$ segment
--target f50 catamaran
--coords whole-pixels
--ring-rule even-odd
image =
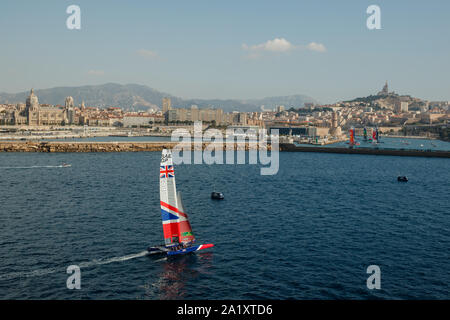
[[[172,160],[171,150],[163,149],[160,167],[160,200],[162,219],[164,238],[165,244],[148,248],[149,254],[163,253],[171,255],[183,254],[209,248],[215,246],[212,244],[194,245],[195,240],[189,220],[182,203],[180,191],[177,193],[176,188],[174,168]]]

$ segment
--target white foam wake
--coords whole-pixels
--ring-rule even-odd
[[[132,254],[120,257],[115,257],[107,259],[101,259],[99,260],[95,259],[91,261],[85,262],[79,264],[77,265],[81,268],[85,268],[97,265],[102,265],[117,262],[125,261],[144,256],[148,254],[148,251],[142,251],[142,252],[134,254]]]
[[[56,268],[49,268],[45,269],[39,269],[27,272],[13,272],[6,274],[0,275],[0,281],[3,280],[7,280],[17,278],[26,278],[30,277],[41,276],[57,272],[59,270]]]
[[[5,274],[0,275],[0,280],[7,280],[17,278],[26,278],[31,277],[42,276],[58,272],[65,272],[65,270],[61,268],[48,268],[44,269],[39,269],[27,272],[13,272]],[[99,265],[103,265],[111,263],[125,261],[145,256],[148,254],[148,251],[144,251],[137,253],[119,257],[115,257],[106,259],[95,259],[91,261],[83,262],[79,264],[72,264],[77,265],[81,268],[86,268]],[[69,266],[70,264],[66,265]]]
[[[45,168],[58,168],[69,167],[66,165],[67,166],[61,165],[49,165],[45,166],[34,166],[16,167],[0,167],[0,169],[28,169]]]

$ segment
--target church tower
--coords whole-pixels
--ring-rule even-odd
[[[388,95],[389,92],[388,87],[388,83],[387,80],[382,90],[383,94]]]
[[[65,117],[68,124],[74,124],[75,113],[74,108],[74,101],[73,97],[69,96],[65,98]]]
[[[34,93],[34,89],[31,89],[30,95],[28,97],[26,101],[26,108],[31,110],[35,111],[39,109],[39,104],[37,96]]]
[[[378,92],[377,96],[378,95],[383,96],[388,96],[389,94],[388,82],[386,81],[385,85],[383,87],[382,91]]]
[[[27,122],[28,125],[40,125],[39,112],[39,102],[37,97],[34,93],[34,89],[31,89],[31,90],[30,94],[26,100],[26,104]]]

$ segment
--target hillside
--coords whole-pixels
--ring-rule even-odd
[[[201,108],[222,108],[225,112],[238,111],[260,111],[263,104],[266,109],[273,109],[278,105],[284,105],[288,108],[292,106],[297,108],[303,107],[304,103],[309,102],[318,103],[314,99],[305,95],[297,95],[244,100],[232,99],[223,100],[217,99],[185,99],[168,94],[143,85],[133,84],[128,84],[124,85],[113,83],[108,83],[101,85],[91,85],[76,87],[58,87],[46,89],[36,89],[35,92],[39,99],[39,103],[56,105],[63,104],[67,96],[72,96],[77,106],[84,100],[86,106],[95,106],[102,107],[119,106],[125,109],[138,110],[147,109],[151,107],[161,107],[161,102],[163,97],[171,97],[173,107],[187,108],[194,104]],[[0,93],[0,103],[13,103],[24,102],[29,94],[29,91],[14,94],[4,93]]]

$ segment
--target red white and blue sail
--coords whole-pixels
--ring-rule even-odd
[[[189,220],[182,203],[181,194],[176,190],[175,175],[171,152],[169,150],[163,149],[160,167],[160,200],[165,246],[172,246],[180,244],[180,243],[187,244],[194,242],[195,240]]]

